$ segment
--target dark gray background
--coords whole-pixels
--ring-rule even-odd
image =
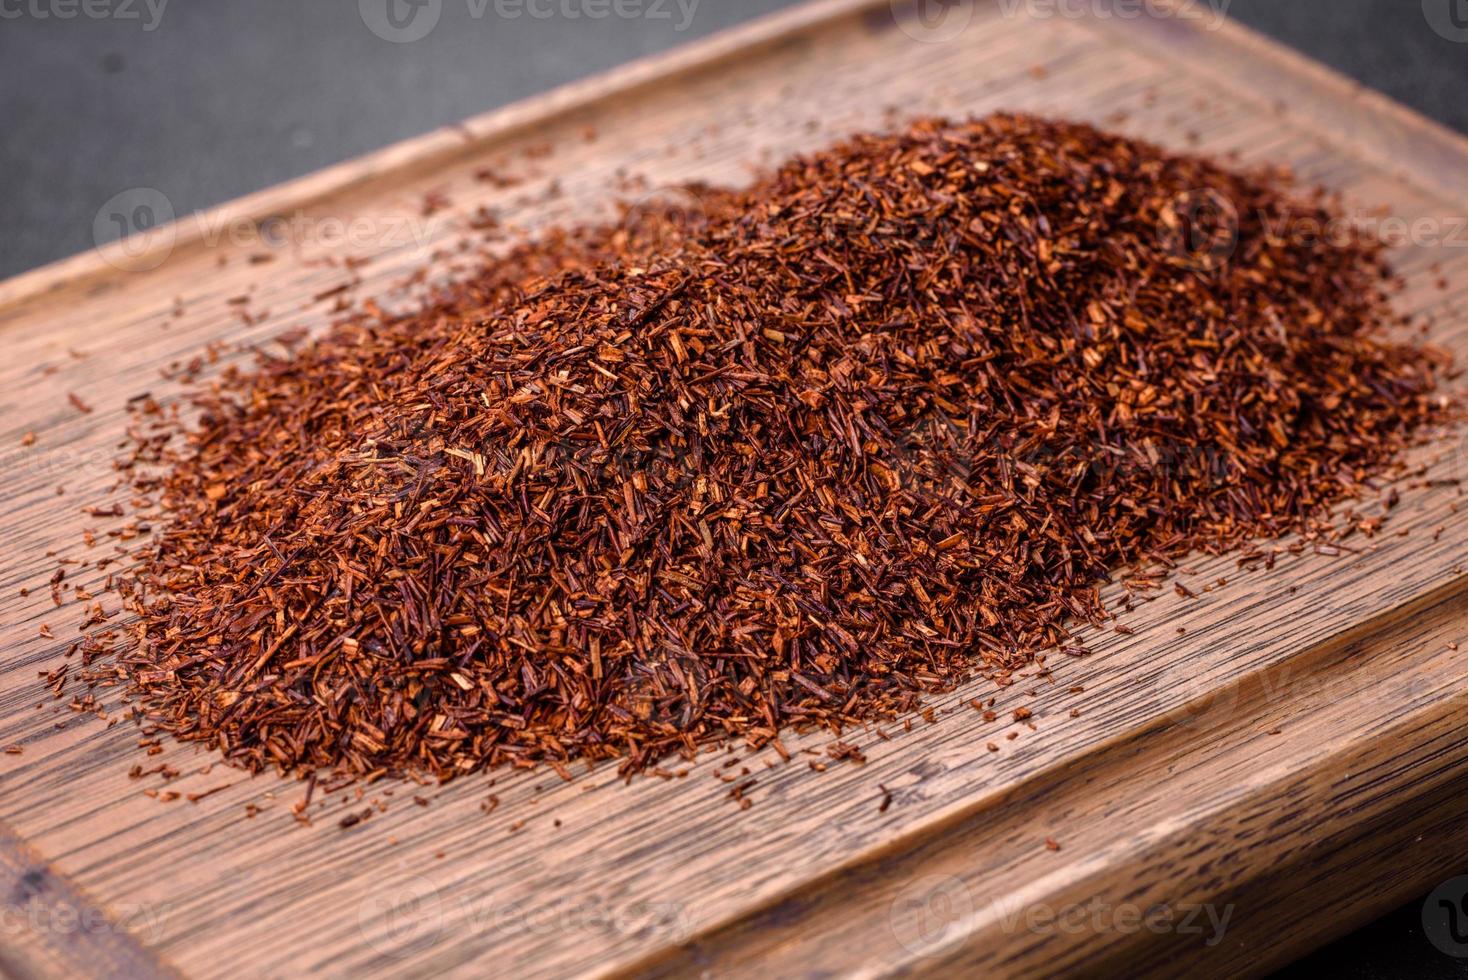
[[[0,0],[0,276],[13,274],[92,247],[94,215],[107,199],[129,187],[152,187],[163,191],[182,215],[786,6],[793,0],[699,0],[686,26],[675,0],[669,0],[670,19],[497,17],[495,0],[478,19],[464,0],[447,0],[434,32],[415,43],[385,43],[365,27],[356,0],[168,0],[156,21],[145,0],[99,0],[114,16],[59,18],[69,0]],[[1432,28],[1425,8],[1434,5],[1442,16],[1456,3],[1459,22],[1468,26],[1468,0],[1195,0],[1228,13],[1461,131],[1468,131],[1468,29],[1455,41]],[[1347,978],[1468,976],[1468,961],[1443,956],[1423,937],[1420,899],[1285,971],[1290,978],[1319,972]],[[1445,869],[1443,879],[1468,869]]]

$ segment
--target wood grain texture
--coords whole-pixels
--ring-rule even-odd
[[[830,737],[791,738],[795,762],[751,758],[753,808],[739,812],[716,775],[729,755],[705,756],[684,779],[620,781],[604,766],[568,784],[545,772],[500,773],[439,787],[375,784],[365,795],[389,806],[348,832],[336,821],[366,804],[338,793],[302,827],[289,814],[304,785],[215,767],[209,754],[170,744],[144,757],[135,727],[65,710],[36,676],[62,665],[82,610],[53,607],[46,584],[60,554],[98,559],[118,544],[81,507],[105,501],[128,396],[177,391],[158,371],[219,341],[256,341],[329,322],[335,287],[407,306],[427,287],[406,277],[437,252],[442,279],[473,267],[460,244],[481,205],[523,230],[607,214],[619,173],[643,175],[652,194],[690,179],[740,183],[757,166],[908,115],[1018,109],[1086,119],[1187,149],[1292,165],[1303,180],[1332,186],[1366,220],[1382,205],[1404,221],[1402,310],[1431,316],[1431,339],[1468,358],[1463,282],[1468,264],[1468,149],[1461,140],[1240,30],[1177,18],[1036,17],[1027,4],[959,4],[970,20],[950,38],[885,1],[829,0],[179,222],[142,254],[109,248],[0,284],[0,326],[9,352],[0,369],[0,530],[8,547],[0,575],[0,738],[0,804],[0,893],[13,909],[38,875],[117,925],[66,934],[100,971],[262,976],[511,971],[528,975],[967,972],[1022,976],[1125,966],[1130,972],[1260,973],[1449,875],[1468,841],[1460,798],[1468,778],[1468,734],[1462,734],[1468,636],[1468,526],[1457,513],[1468,457],[1461,434],[1419,452],[1431,484],[1405,489],[1384,534],[1343,555],[1283,554],[1273,571],[1242,571],[1231,558],[1194,562],[1194,601],[1166,591],[1129,616],[1137,635],[1095,634],[1091,655],[997,692],[982,682],[934,702],[939,720],[851,733],[869,761],[810,771]],[[51,950],[57,935],[30,926],[0,935],[0,971],[57,976],[80,968]],[[166,788],[207,798],[157,803],[126,772],[139,761],[184,772]],[[1201,929],[1136,927],[1130,914],[1159,908]],[[966,699],[997,695],[1001,721],[985,724]],[[104,572],[73,568],[66,581],[94,589]],[[474,177],[486,168],[525,179],[509,188]],[[1099,906],[1062,928],[1045,915]],[[421,202],[439,192],[452,204],[425,218]],[[266,318],[242,324],[235,296]],[[104,711],[120,717],[117,692],[101,693]],[[1008,720],[1019,706],[1033,711],[1033,727]]]

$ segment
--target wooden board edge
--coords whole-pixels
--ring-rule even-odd
[[[1085,956],[1086,971],[1145,976],[1261,974],[1281,966],[1424,892],[1468,849],[1468,822],[1442,808],[1468,786],[1467,733],[1433,757],[1435,776],[1391,797],[1388,809],[1345,837],[1303,842],[1289,862],[1262,852],[1254,865],[1234,865],[1212,894],[1189,895],[1198,902],[1258,908],[1288,892],[1288,916],[1253,918],[1229,933],[1228,962],[1219,964],[1215,950],[1143,929],[1108,948],[1094,941]],[[1149,719],[1053,769],[992,794],[943,822],[934,821],[690,937],[608,971],[610,978],[743,975],[780,951],[803,950],[814,964],[833,921],[864,917],[867,936],[893,929],[885,912],[909,883],[941,878],[955,867],[984,868],[995,823],[1016,800],[1053,798],[1087,783],[1089,774],[1107,767],[1158,773],[1200,736],[1200,729],[1173,712],[1167,719]],[[1228,726],[1265,732],[1280,720],[1278,698],[1247,693],[1279,690],[1265,675],[1313,676],[1314,666],[1347,649],[1368,675],[1374,658],[1399,638],[1399,630],[1430,624],[1457,635],[1468,635],[1468,576],[1462,576],[1374,618],[1304,646],[1290,657],[1234,678],[1226,696]],[[872,966],[872,976],[990,975],[997,961],[1027,967],[999,975],[1043,975],[1029,956],[1034,935],[979,927],[937,956],[924,952]],[[1389,733],[1377,732],[1344,741],[1302,779],[1327,773],[1342,759],[1372,751],[1379,766],[1393,735],[1430,726],[1454,728],[1468,695],[1450,702],[1406,706]],[[1076,877],[1059,875],[1026,900],[1052,909],[1076,904]],[[1175,840],[1207,840],[1205,815],[1198,814],[1195,825],[1170,830]],[[1339,704],[1337,687],[1323,685],[1302,702],[1305,709],[1328,698]],[[1135,792],[1165,795],[1166,787],[1138,777]],[[1111,875],[1112,901],[1136,883]],[[1290,795],[1283,780],[1267,803],[1279,807]],[[1253,761],[1235,749],[1233,759],[1218,759],[1220,769]],[[1369,681],[1354,686],[1362,701],[1376,697]],[[1091,867],[1081,884],[1107,876]],[[1078,949],[1087,945],[1084,937],[1070,937]],[[1143,829],[1125,827],[1121,838]],[[1323,876],[1339,886],[1320,887]]]
[[[85,896],[75,884],[57,872],[7,826],[0,823],[0,976],[13,980],[70,976],[103,976],[145,980],[149,978],[173,978],[180,975],[141,943],[134,932],[167,911],[141,907],[121,910],[121,914],[111,914]]]
[[[1459,803],[1468,791],[1468,768],[1459,756],[1453,777],[1403,801],[1388,816],[1358,828],[1354,834],[1301,852],[1298,859],[1273,867],[1247,890],[1217,896],[1224,905],[1244,903],[1285,910],[1271,925],[1247,919],[1231,931],[1227,962],[1221,964],[1200,951],[1173,944],[1154,944],[1142,963],[1133,951],[1122,953],[1100,968],[1113,974],[1170,978],[1182,971],[1194,976],[1265,977],[1331,942],[1343,938],[1429,891],[1449,876],[1436,870],[1461,864],[1468,838]],[[1301,902],[1298,881],[1307,881],[1322,898],[1317,902]],[[1398,854],[1424,850],[1433,857],[1403,866]]]
[[[656,56],[470,120],[463,128],[449,127],[214,208],[215,219],[193,225],[209,227],[247,215],[262,215],[335,194],[366,181],[438,165],[538,123],[650,85],[663,83],[686,72],[703,70],[723,60],[843,18],[884,7],[887,0],[822,0],[727,31],[663,55]],[[1263,47],[1276,59],[1296,62],[1291,71],[1321,76],[1320,84],[1334,83],[1350,91],[1353,99],[1372,101],[1374,111],[1393,113],[1428,139],[1441,140],[1468,161],[1468,141],[1382,96],[1364,89],[1328,69],[1231,22],[1225,28],[1236,42]],[[13,304],[92,277],[116,273],[94,250],[0,283],[0,313]],[[20,878],[13,877],[7,849],[11,844],[0,827],[0,895],[9,895]],[[17,948],[48,956],[44,942],[28,939]],[[47,881],[55,877],[58,893],[76,894],[75,888],[46,869]],[[12,949],[0,953],[0,973],[8,967]],[[30,875],[36,866],[33,861],[17,874]]]
[[[441,165],[532,126],[677,78],[844,19],[895,11],[920,0],[813,0],[546,92],[201,211],[198,220],[175,220],[174,233],[157,236],[174,251],[198,246],[207,229],[258,219],[327,198],[366,181]],[[1124,30],[1128,42],[1144,42],[1155,52],[1177,61],[1186,57],[1176,46],[1181,39],[1191,46],[1226,44],[1235,52],[1274,71],[1226,76],[1226,84],[1250,86],[1258,97],[1278,98],[1279,91],[1258,89],[1259,79],[1267,75],[1273,85],[1308,99],[1308,111],[1297,111],[1294,121],[1321,133],[1325,120],[1340,122],[1341,105],[1354,105],[1391,125],[1414,147],[1434,159],[1456,159],[1460,165],[1428,168],[1438,179],[1437,191],[1459,200],[1468,199],[1468,138],[1296,51],[1227,17],[1213,32],[1188,19],[1176,16],[1130,19],[1121,25],[1099,17],[1091,20],[1112,30]],[[43,294],[117,271],[102,248],[91,249],[0,281],[0,312]],[[1190,67],[1219,77],[1206,58],[1189,60]],[[1403,177],[1402,167],[1376,153],[1374,161]],[[1175,9],[1182,0],[1153,0]],[[145,256],[129,255],[129,262],[140,262]],[[965,0],[992,4],[997,0]]]
[[[1127,20],[1092,18],[1088,22],[1166,60],[1185,65],[1186,71],[1207,75],[1227,94],[1243,89],[1264,105],[1278,106],[1292,125],[1351,150],[1400,180],[1456,203],[1468,202],[1468,136],[1455,130],[1313,58],[1228,17],[1213,29],[1195,19],[1179,15],[1170,18],[1150,17]],[[1156,0],[1172,9],[1182,9],[1189,0]]]
[[[159,228],[155,238],[174,255],[200,246],[208,229],[257,220],[325,199],[366,182],[441,166],[524,130],[614,99],[624,98],[648,86],[667,84],[682,75],[705,71],[723,62],[883,4],[887,0],[815,0],[711,34],[706,38],[637,60],[490,111],[203,210]],[[59,289],[119,273],[106,246],[88,250],[0,281],[0,315],[25,301]],[[148,252],[127,254],[127,263],[145,268]]]

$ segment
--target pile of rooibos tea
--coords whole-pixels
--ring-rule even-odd
[[[1070,626],[1106,620],[1098,585],[1116,570],[1290,533],[1326,535],[1329,506],[1361,489],[1433,414],[1434,357],[1385,335],[1392,323],[1379,245],[1277,233],[1333,217],[1323,197],[1292,197],[1272,175],[1245,175],[1082,125],[1003,115],[972,122],[931,120],[794,159],[744,191],[702,191],[702,214],[645,214],[640,222],[554,233],[520,248],[412,315],[364,314],[293,351],[194,391],[203,416],[186,424],[154,411],[135,423],[137,489],[160,504],[155,536],[120,583],[135,622],[114,648],[150,719],[180,738],[208,742],[239,766],[448,776],[491,765],[620,758],[629,770],[722,739],[767,744],[786,726],[831,728],[912,710],[920,694],[978,673],[1003,675],[1072,640]],[[1199,201],[1223,217],[1199,221]]]

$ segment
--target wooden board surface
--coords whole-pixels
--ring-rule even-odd
[[[1055,4],[958,3],[943,23],[882,0],[833,0],[804,8],[181,221],[160,232],[0,283],[0,453],[0,651],[0,750],[0,821],[0,973],[238,976],[488,973],[527,975],[1049,974],[1061,970],[1263,972],[1461,870],[1468,782],[1468,524],[1457,515],[1468,447],[1458,433],[1420,451],[1431,485],[1405,488],[1385,533],[1345,555],[1285,554],[1273,570],[1241,571],[1230,558],[1195,562],[1194,601],[1166,591],[1130,616],[1136,635],[1093,635],[1093,655],[998,692],[1001,721],[986,725],[964,701],[997,693],[982,682],[934,702],[939,720],[852,733],[868,759],[820,772],[759,755],[750,810],[736,809],[716,775],[728,755],[705,756],[684,779],[619,781],[607,766],[566,784],[547,772],[500,773],[433,787],[378,783],[367,794],[389,807],[348,832],[336,822],[364,805],[336,794],[302,826],[290,814],[304,784],[241,774],[177,744],[144,758],[135,727],[65,710],[37,677],[62,665],[82,611],[52,606],[47,583],[59,553],[96,559],[117,545],[81,507],[103,501],[128,396],[178,390],[159,371],[217,341],[247,341],[329,322],[335,287],[405,305],[423,288],[404,279],[439,250],[445,277],[473,265],[458,247],[480,205],[527,229],[604,214],[622,175],[641,175],[654,195],[688,179],[739,183],[757,166],[911,114],[1026,110],[1096,121],[1177,147],[1292,165],[1302,179],[1336,188],[1364,221],[1388,207],[1407,233],[1393,260],[1408,282],[1403,311],[1431,316],[1431,339],[1468,359],[1468,145],[1425,121],[1211,16],[1107,16],[1044,16]],[[159,803],[127,771],[141,760],[183,771],[166,789],[207,798]],[[790,739],[794,751],[824,753],[829,736]],[[475,178],[485,168],[526,179],[510,188]],[[136,191],[119,199],[124,211],[157,199]],[[101,574],[85,568],[67,580],[92,588]],[[1019,706],[1033,711],[1033,726],[1007,721]],[[423,216],[429,193],[451,203]],[[116,691],[98,698],[116,716]]]

